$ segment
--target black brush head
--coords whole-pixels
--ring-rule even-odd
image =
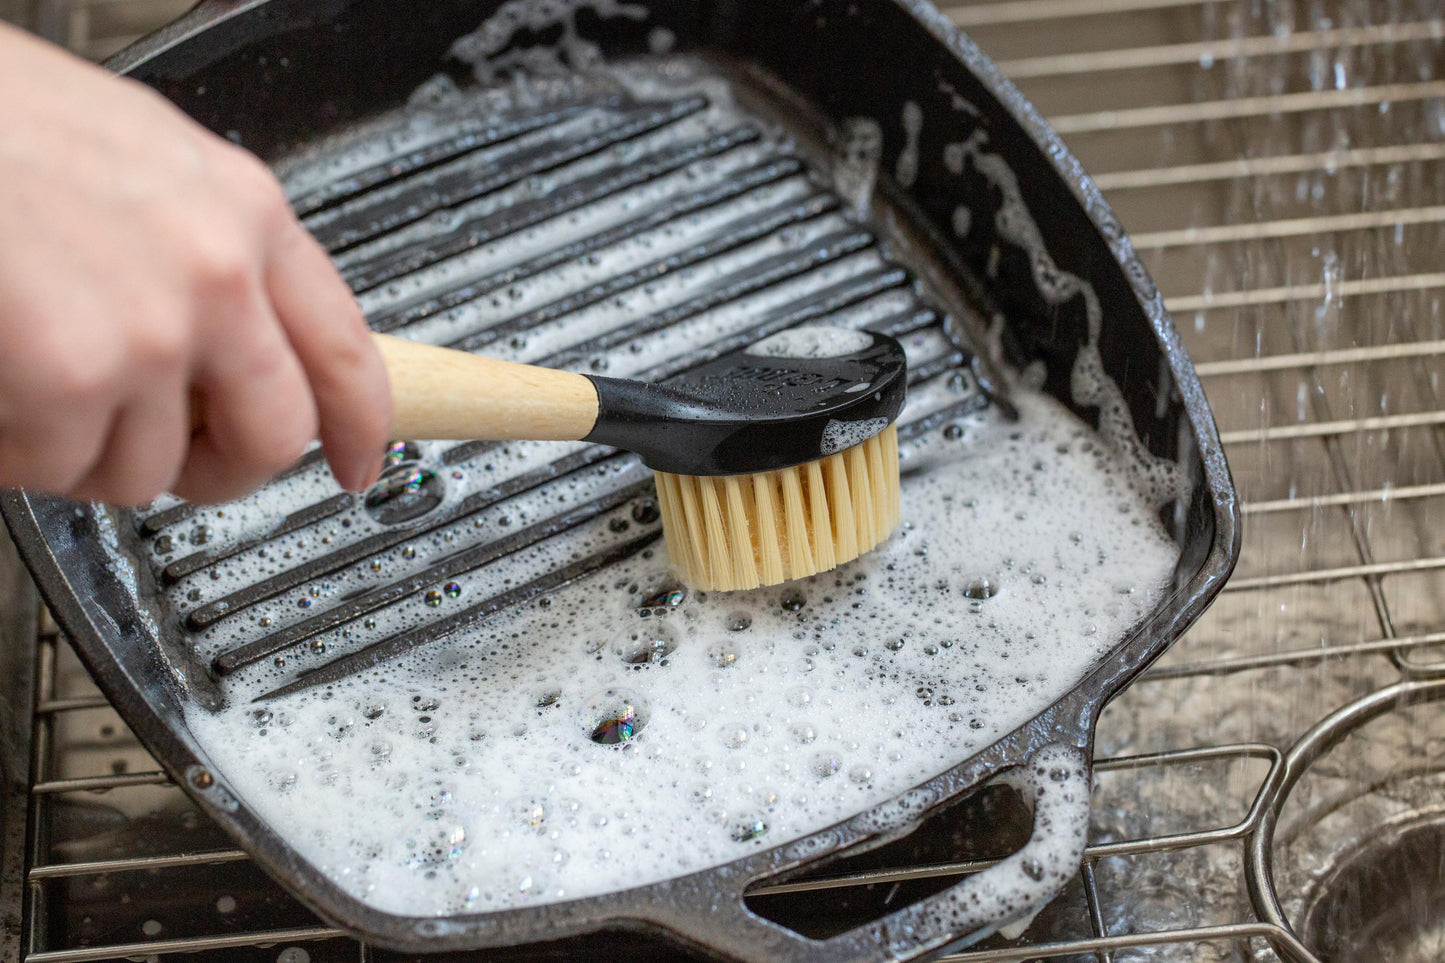
[[[902,346],[890,336],[847,328],[807,327],[786,330],[657,385],[593,376],[599,397],[599,417],[587,440],[633,451],[653,470],[688,475],[746,474],[795,467],[860,444],[893,422],[901,409],[906,391],[906,363]]]

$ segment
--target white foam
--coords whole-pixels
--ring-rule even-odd
[[[1059,697],[1160,598],[1177,554],[1125,469],[1098,438],[1050,400],[1026,394],[1019,425],[978,419],[905,450],[904,528],[880,550],[832,574],[762,592],[656,599],[644,617],[636,603],[667,580],[665,558],[636,559],[552,595],[549,606],[513,610],[334,689],[277,700],[260,722],[250,699],[277,681],[266,671],[227,681],[229,707],[215,715],[193,708],[187,720],[232,790],[354,896],[392,912],[428,914],[509,907],[610,891],[725,862],[759,846],[777,845],[884,801],[995,740]],[[616,747],[592,742],[596,705],[609,692],[628,692],[647,720],[637,737]],[[519,580],[565,556],[565,543],[507,574]],[[675,646],[662,663],[631,665],[625,657],[647,647]],[[482,586],[453,603],[484,597]]]
[[[846,421],[830,420],[825,426],[822,437],[821,450],[824,455],[836,453],[860,444],[884,430],[888,424],[888,418],[874,418],[857,421]]]
[[[662,553],[650,551],[334,686],[256,705],[250,700],[291,677],[294,667],[261,662],[222,680],[228,705],[216,714],[191,706],[186,718],[226,786],[348,892],[378,910],[423,915],[510,908],[609,892],[728,862],[757,848],[777,846],[891,799],[996,740],[1054,702],[1161,600],[1179,553],[1158,522],[1159,491],[1110,420],[1102,438],[1047,397],[1019,388],[1017,424],[990,413],[949,421],[902,445],[904,526],[877,551],[830,574],[758,592],[709,596],[675,591]],[[369,589],[417,576],[440,557],[637,481],[638,466],[624,460],[558,480],[302,585],[195,637],[198,658],[265,636]],[[508,559],[411,595],[312,640],[331,656],[422,625],[636,535],[627,504]],[[710,290],[732,271],[801,247],[847,224],[827,215],[488,346],[494,355],[529,361]],[[875,251],[859,251],[605,354],[609,375],[637,373],[757,323],[757,318],[885,263]],[[608,199],[576,215],[456,259],[368,295],[369,310],[529,256],[550,238],[581,236],[659,202],[681,177]],[[182,614],[299,563],[276,555],[352,544],[386,529],[357,507],[183,580],[169,590],[170,611]],[[627,241],[598,254],[598,265],[570,265],[413,327],[412,335],[440,341],[480,331],[647,260]],[[325,493],[321,468],[240,504],[197,514],[221,545],[241,541]],[[517,443],[438,470],[446,505],[561,456],[565,447]],[[874,121],[851,123],[837,182],[858,209],[872,192],[882,134]],[[901,422],[940,413],[974,387],[966,370],[912,389]],[[660,258],[731,222],[720,210],[644,235]],[[833,316],[833,323],[864,325],[911,307],[911,294],[891,290]],[[677,97],[696,79],[674,68],[617,77],[632,90]],[[621,745],[600,745],[589,736],[625,701],[643,726]],[[935,330],[904,338],[911,365],[949,350]],[[793,180],[729,209],[742,219],[798,190]],[[737,122],[727,90],[707,81],[711,104],[703,123]],[[733,160],[696,165],[697,184],[732,175]],[[344,159],[306,167],[307,182],[360,163]],[[508,4],[508,29],[524,26],[524,6]],[[479,58],[507,31],[476,41]],[[1066,876],[1069,852],[1052,856]]]
[[[746,353],[762,357],[810,359],[827,359],[855,353],[869,347],[874,339],[867,333],[851,329],[828,326],[805,326],[779,332],[748,347]]]

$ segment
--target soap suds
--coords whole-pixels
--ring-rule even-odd
[[[1177,555],[1126,468],[1093,433],[1049,399],[1026,395],[1017,425],[989,416],[904,446],[903,529],[880,550],[834,573],[751,594],[692,594],[671,582],[663,557],[637,558],[548,597],[548,605],[513,610],[330,689],[252,705],[271,680],[264,674],[230,683],[229,707],[214,715],[194,708],[187,719],[234,792],[349,892],[381,910],[422,914],[498,909],[612,891],[727,862],[757,847],[779,845],[891,798],[997,739],[1056,699],[1159,600]]]
[[[821,450],[823,454],[830,455],[858,445],[880,433],[888,426],[887,418],[874,418],[858,421],[846,421],[831,420],[826,424],[822,435]]]
[[[855,353],[871,346],[875,340],[865,332],[835,327],[807,326],[782,331],[758,342],[746,349],[746,353],[758,356],[776,358],[819,359],[833,358]]]
[[[385,501],[357,503],[263,543],[260,538],[297,510],[338,494],[319,464],[234,505],[200,510],[145,561],[160,568],[199,544],[222,560],[171,584],[165,601],[174,618],[210,617],[189,639],[201,663],[402,583],[417,589],[375,602],[365,615],[308,636],[305,653],[281,652],[222,678],[226,706],[216,713],[191,705],[186,718],[226,790],[283,832],[290,845],[359,900],[390,913],[436,915],[504,909],[615,891],[684,874],[789,842],[891,800],[980,750],[1055,702],[1162,600],[1178,554],[1157,518],[1164,489],[1110,416],[1101,437],[1048,397],[1020,387],[1017,423],[993,409],[957,418],[946,413],[977,386],[962,368],[912,386],[900,423],[927,425],[901,442],[903,526],[879,550],[824,576],[746,594],[690,593],[672,581],[660,544],[534,600],[492,614],[345,681],[261,703],[251,700],[293,677],[297,664],[398,637],[656,529],[645,500],[629,500],[499,562],[432,576],[465,549],[640,484],[648,474],[631,458],[609,458],[466,514],[467,501],[586,447],[520,442],[448,460],[448,443],[419,443],[396,451]],[[570,367],[641,376],[889,265],[841,214],[810,208],[778,230],[731,247],[714,240],[812,197],[805,175],[788,175],[735,199],[653,228],[409,325],[406,335],[438,343],[481,338],[522,316],[530,322],[485,344],[493,356],[533,362],[737,284],[785,258],[803,258],[794,274],[688,314],[667,329],[566,360]],[[366,292],[362,303],[375,316],[488,272],[504,272],[548,247],[609,228],[686,192],[712,189],[778,157],[781,135],[764,129],[759,140]],[[653,71],[608,68],[622,89],[649,101],[706,91],[709,108],[671,129],[516,188],[545,196],[588,164],[628,164],[669,137],[706,137],[746,122],[722,84],[690,75],[680,59]],[[883,138],[873,120],[845,124],[834,182],[860,211],[872,193]],[[260,580],[286,577],[312,554],[347,550],[386,537],[388,547],[302,581],[249,608],[217,609]],[[911,290],[893,286],[825,314],[826,323],[855,329],[917,309]],[[954,347],[936,326],[903,338],[911,369],[950,357]],[[364,162],[345,156],[296,167],[306,185],[325,183],[321,172],[363,170]],[[646,271],[648,281],[586,299],[610,275]],[[691,266],[666,260],[710,243],[725,251]],[[436,141],[426,122],[401,125],[408,144]],[[446,218],[413,229],[446,237]],[[1052,854],[1051,880],[1075,854]],[[1079,767],[1068,785],[1087,793]]]

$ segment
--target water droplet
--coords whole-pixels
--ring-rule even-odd
[[[398,525],[412,521],[432,511],[442,503],[445,497],[444,483],[434,472],[414,465],[401,465],[383,475],[365,495],[364,506],[370,517],[383,524]]]

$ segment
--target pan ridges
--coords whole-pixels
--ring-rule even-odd
[[[902,441],[989,404],[972,373],[972,357],[945,329],[945,315],[922,299],[909,272],[891,261],[794,144],[725,103],[694,94],[650,103],[619,95],[483,122],[472,116],[439,123],[424,141],[294,194],[293,204],[356,289],[374,328],[519,361],[661,381],[778,331],[807,322],[866,328],[903,339],[909,362],[910,401],[898,425]],[[657,549],[661,528],[652,480],[634,456],[589,444],[463,442],[397,445],[388,472],[412,472],[436,503],[399,524],[379,521],[364,497],[338,492],[316,450],[266,490],[232,505],[208,509],[175,502],[135,516],[158,581],[167,588],[176,619],[217,675],[256,670],[277,676],[276,693],[329,684],[602,569],[614,560]],[[454,580],[533,555],[555,561],[538,577],[442,608],[426,604]]]

